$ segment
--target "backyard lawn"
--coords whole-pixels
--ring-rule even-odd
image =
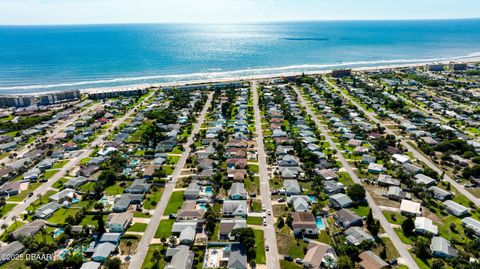
[[[64,208],[62,207],[58,209],[48,220],[50,222],[58,224],[63,224],[65,223],[65,219],[69,216],[71,216],[75,215],[76,212],[80,210],[81,209],[75,208]]]

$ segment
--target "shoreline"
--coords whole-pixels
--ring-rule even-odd
[[[386,69],[390,69],[410,67],[418,67],[433,63],[448,64],[452,62],[471,63],[480,62],[480,56],[458,57],[449,59],[435,60],[421,60],[416,62],[413,59],[411,63],[398,64],[400,63],[372,65],[372,66],[365,62],[364,66],[351,67],[347,64],[337,64],[338,68],[334,68],[314,70],[301,70],[297,71],[281,72],[266,74],[231,76],[226,75],[246,70],[241,70],[225,72],[223,77],[217,77],[200,79],[182,80],[169,82],[151,83],[136,83],[114,86],[96,87],[81,89],[75,89],[72,85],[72,89],[46,90],[42,91],[42,90],[30,93],[2,93],[0,96],[27,96],[54,93],[64,91],[75,90],[79,90],[81,94],[117,91],[155,87],[179,86],[200,84],[215,83],[226,83],[240,81],[273,79],[291,76],[298,76],[302,74],[313,75],[320,75],[332,72],[333,70],[344,69],[350,69],[353,71],[372,71]],[[205,73],[208,75],[223,74],[212,72],[211,74]],[[253,68],[252,72],[256,70]],[[177,75],[170,75],[173,77]]]
[[[353,71],[372,71],[386,69],[392,69],[410,67],[420,67],[429,64],[439,63],[440,64],[448,64],[452,62],[473,63],[480,62],[480,57],[472,57],[470,58],[465,58],[460,61],[447,60],[439,61],[420,62],[414,63],[371,66],[367,66],[351,68],[346,67],[342,68],[324,70],[304,71],[297,71],[269,74],[250,75],[240,76],[235,78],[231,77],[193,80],[159,83],[144,83],[127,85],[123,86],[103,87],[80,89],[80,93],[84,94],[122,90],[155,87],[183,86],[190,85],[212,83],[224,83],[241,81],[274,79],[283,77],[294,76],[298,76],[303,74],[310,75],[320,75],[332,72],[333,70],[342,69],[350,69]]]

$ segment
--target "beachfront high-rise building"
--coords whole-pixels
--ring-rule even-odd
[[[449,64],[449,68],[450,70],[459,71],[465,70],[467,69],[467,65],[466,63],[454,62],[450,62]]]
[[[431,64],[426,64],[426,70],[431,72],[435,72],[444,71],[445,69],[445,65],[440,63],[433,63]]]
[[[332,76],[336,78],[347,77],[347,76],[351,76],[351,69],[340,69],[336,70],[332,70]]]
[[[81,96],[79,90],[67,90],[69,91],[53,92],[40,94],[24,95],[0,95],[0,108],[19,107],[40,106],[44,106],[51,105],[79,100]]]

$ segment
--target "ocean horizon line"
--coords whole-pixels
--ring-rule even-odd
[[[73,26],[71,27],[80,26],[112,26],[119,25],[117,26],[140,25],[254,25],[271,24],[294,23],[302,23],[335,22],[406,22],[411,22],[456,21],[480,20],[480,17],[455,17],[451,18],[408,18],[386,19],[347,19],[305,20],[275,20],[255,21],[221,22],[154,22],[103,22],[81,23],[68,23],[26,24],[8,24],[0,23],[0,27],[38,27]]]

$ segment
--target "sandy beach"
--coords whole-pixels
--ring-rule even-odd
[[[272,79],[290,76],[295,76],[303,74],[312,75],[319,75],[331,72],[333,69],[328,70],[309,71],[301,72],[302,71],[294,72],[281,72],[274,74],[265,74],[245,76],[206,79],[198,80],[189,80],[172,82],[162,83],[148,83],[127,85],[123,86],[90,88],[81,90],[81,92],[85,94],[97,92],[101,92],[122,90],[151,87],[159,87],[178,86],[211,83],[225,83],[246,80],[255,80]],[[447,64],[453,62],[450,60],[443,61],[424,62],[405,64],[396,64],[388,65],[370,66],[351,68],[354,71],[372,71],[386,69],[390,69],[410,67],[418,67],[435,63]],[[471,57],[457,62],[471,63],[480,62],[480,57]]]

